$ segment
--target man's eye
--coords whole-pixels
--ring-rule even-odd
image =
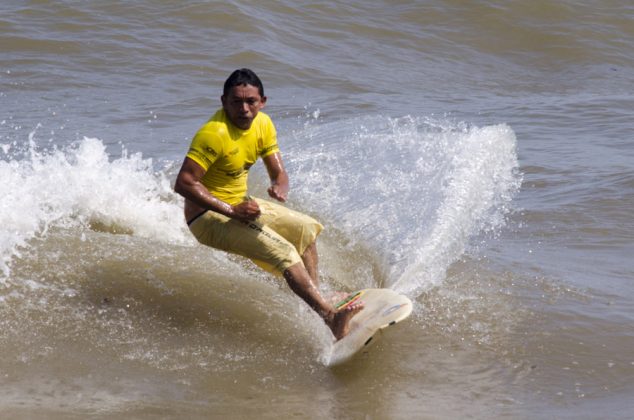
[[[237,106],[241,106],[245,103],[250,106],[252,106],[256,104],[257,102],[257,100],[253,99],[249,99],[245,100],[235,100],[231,103]]]

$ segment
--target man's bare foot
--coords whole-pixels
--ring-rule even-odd
[[[336,311],[330,321],[326,321],[336,339],[339,340],[344,337],[349,333],[349,324],[354,315],[355,315],[364,308],[364,303],[358,300]]]

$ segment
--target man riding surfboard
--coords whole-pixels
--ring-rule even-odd
[[[247,181],[248,171],[258,157],[262,158],[270,179],[269,196],[279,202],[284,202],[288,199],[289,181],[277,142],[276,130],[269,116],[261,111],[266,103],[262,83],[256,74],[248,69],[240,69],[233,72],[225,82],[221,100],[222,106],[198,131],[194,137],[176,180],[175,191],[185,198],[185,217],[191,231],[200,243],[248,258],[266,270],[283,276],[291,289],[320,315],[338,341],[348,333],[350,319],[364,307],[362,301],[338,309],[322,297],[318,288],[318,282],[316,238],[324,227],[312,218],[271,201],[251,197],[247,193]]]

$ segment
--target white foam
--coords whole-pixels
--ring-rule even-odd
[[[375,251],[383,268],[385,285],[412,296],[442,280],[447,267],[462,255],[470,239],[484,231],[501,227],[513,194],[518,190],[521,178],[517,170],[516,139],[512,129],[504,124],[480,128],[440,119],[406,117],[397,119],[385,118],[362,118],[337,123],[303,127],[296,135],[308,141],[296,141],[305,148],[295,153],[291,150],[288,166],[295,184],[294,194],[300,194],[307,207],[318,211],[328,225],[335,225]]]
[[[503,225],[508,203],[519,187],[521,178],[517,174],[518,164],[515,149],[516,140],[513,132],[506,124],[482,128],[473,128],[457,136],[456,141],[457,147],[442,181],[442,198],[436,211],[435,220],[431,232],[420,240],[415,248],[408,253],[405,264],[391,268],[391,278],[395,280],[391,287],[403,293],[411,293],[438,283],[444,276],[446,268],[463,254],[470,238],[487,229],[494,229]]]
[[[154,170],[152,159],[144,159],[140,153],[129,154],[124,149],[119,158],[111,159],[106,152],[106,147],[99,139],[86,138],[64,149],[40,150],[36,143],[36,130],[29,137],[26,150],[0,161],[0,194],[3,198],[0,207],[0,269],[5,276],[10,275],[10,262],[32,238],[44,236],[53,227],[72,228],[76,227],[85,229],[92,225],[97,225],[115,232],[119,231],[160,241],[184,243],[191,241],[183,221],[181,200],[172,192],[170,183],[164,173]]]

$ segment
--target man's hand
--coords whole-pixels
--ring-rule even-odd
[[[289,185],[288,175],[284,168],[282,161],[281,154],[278,152],[271,155],[264,157],[263,161],[267,169],[271,181],[271,185],[268,190],[269,196],[281,202],[285,202],[288,199]]]
[[[231,217],[238,220],[247,221],[254,221],[260,216],[261,212],[260,208],[255,200],[250,199],[232,207],[233,211]]]
[[[278,185],[280,184],[273,184],[270,188],[269,186],[268,192],[269,196],[281,202],[285,202],[287,200],[288,196],[288,184]]]

